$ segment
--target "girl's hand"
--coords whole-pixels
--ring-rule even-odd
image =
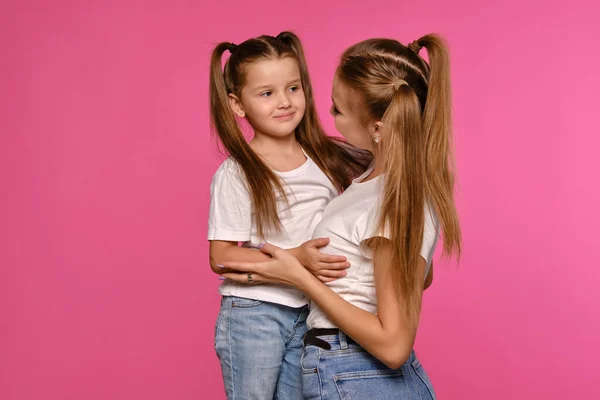
[[[350,267],[350,263],[346,261],[346,257],[330,255],[321,253],[319,249],[329,244],[329,238],[319,238],[310,240],[295,248],[288,251],[303,265],[319,279],[323,282],[330,282],[340,278],[346,276],[346,269]]]
[[[304,267],[299,260],[287,251],[273,245],[266,244],[260,249],[265,253],[271,255],[273,258],[267,261],[253,262],[224,262],[222,266],[234,271],[221,274],[221,276],[227,279],[245,284],[252,283],[276,283],[297,286],[306,275],[310,273]]]

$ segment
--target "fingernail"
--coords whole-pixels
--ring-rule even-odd
[[[225,280],[226,278],[221,276],[217,278],[220,280]]]
[[[265,245],[265,243],[261,243],[256,246],[260,249],[262,249]]]
[[[224,268],[224,265],[222,265],[218,264],[218,265],[215,266],[219,268]]]

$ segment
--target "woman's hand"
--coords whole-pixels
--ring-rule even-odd
[[[326,254],[320,252],[319,249],[329,244],[329,238],[320,238],[306,241],[300,246],[287,251],[297,258],[300,262],[303,265],[319,279],[323,282],[330,282],[345,276],[347,274],[345,270],[350,267],[350,263],[346,261],[346,257]]]
[[[227,279],[245,284],[252,283],[277,283],[296,286],[310,273],[300,262],[299,260],[287,251],[273,245],[265,244],[261,249],[261,251],[272,256],[271,260],[256,262],[242,262],[232,261],[223,263],[223,267],[235,271],[223,273],[221,276]]]

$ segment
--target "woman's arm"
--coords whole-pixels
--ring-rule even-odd
[[[424,290],[428,289],[431,285],[433,281],[433,261],[429,269],[427,276],[425,280],[424,286]]]
[[[280,282],[293,285],[300,289],[328,315],[332,322],[374,356],[391,368],[399,368],[408,358],[412,350],[417,328],[416,322],[410,326],[403,316],[404,314],[399,299],[399,294],[393,285],[391,277],[392,266],[391,261],[390,246],[384,243],[374,255],[375,279],[378,306],[376,315],[364,310],[349,303],[303,268],[296,258],[273,246],[267,245],[262,249],[275,257],[268,262],[254,263],[225,263],[225,265],[239,271],[255,273],[254,281]],[[245,279],[245,274],[227,273],[226,278],[238,281]],[[419,259],[418,272],[424,279],[425,267],[425,260]]]
[[[325,312],[335,325],[355,340],[374,356],[391,368],[398,368],[407,360],[411,353],[415,338],[417,325],[409,325],[404,315],[399,299],[398,289],[394,287],[391,274],[392,270],[390,246],[382,244],[379,251],[374,254],[374,269],[377,300],[377,314],[375,315],[350,304],[326,286],[312,280],[308,281],[304,279],[298,282],[298,287],[303,291]],[[425,261],[420,258],[419,273],[424,277]]]

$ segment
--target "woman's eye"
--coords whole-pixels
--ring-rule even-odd
[[[334,106],[336,105],[332,105],[330,109],[330,113],[334,116],[338,115],[340,114],[339,110]]]

